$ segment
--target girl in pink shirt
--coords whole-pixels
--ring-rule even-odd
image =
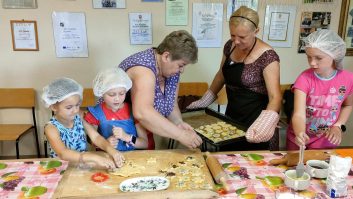
[[[334,32],[330,30],[320,30],[310,34],[306,39],[306,44],[305,48],[308,61],[310,68],[301,73],[297,79],[292,89],[294,93],[294,110],[291,122],[287,130],[287,150],[298,150],[300,145],[305,145],[307,149],[322,149],[335,148],[341,143],[342,137],[342,133],[346,130],[344,125],[347,121],[352,111],[353,97],[353,73],[343,69],[342,64],[346,51],[346,46],[344,41]]]

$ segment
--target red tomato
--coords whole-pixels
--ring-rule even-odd
[[[91,180],[95,182],[103,182],[107,180],[108,178],[109,180],[109,176],[106,174],[99,172],[97,173],[96,173],[91,176]]]

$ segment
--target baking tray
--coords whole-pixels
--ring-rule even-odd
[[[205,110],[205,114],[212,116],[230,124],[243,131],[246,132],[247,130],[244,125],[236,122],[229,117],[221,113],[215,111],[209,108],[206,108]],[[202,137],[203,141],[205,141],[211,145],[219,149],[220,147],[233,143],[233,144],[237,142],[242,142],[246,141],[246,140],[245,136],[243,136],[235,138],[222,141],[216,143],[211,140],[200,133],[195,129],[194,129],[198,134],[198,135]]]
[[[180,110],[182,114],[183,113],[194,112],[205,110],[205,108],[199,108],[195,109],[188,109]]]

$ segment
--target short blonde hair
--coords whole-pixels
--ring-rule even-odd
[[[259,21],[259,17],[257,12],[245,6],[242,6],[234,12],[232,14],[230,18],[229,23],[231,25],[237,26],[241,24],[244,25],[245,25],[254,30],[257,28],[258,28]]]

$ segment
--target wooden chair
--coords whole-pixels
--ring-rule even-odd
[[[282,95],[284,94],[285,90],[287,90],[291,89],[291,85],[293,84],[281,84],[280,87]]]
[[[208,89],[208,83],[206,82],[181,82],[179,85],[179,90],[178,97],[191,95],[195,96],[199,96],[202,97],[204,94]],[[168,144],[168,149],[173,149],[174,147],[175,140],[170,138]]]
[[[280,112],[280,120],[278,126],[275,131],[273,138],[270,141],[270,146],[269,150],[273,151],[277,151],[280,150],[280,133],[279,128],[283,128],[287,126],[286,122],[285,123],[282,117],[281,117],[283,110],[283,105],[285,100],[283,98],[282,100],[282,104]],[[284,92],[289,89],[291,88],[291,84],[281,84],[280,87],[281,93],[283,97]],[[284,119],[286,120],[286,118]]]
[[[217,103],[218,108],[218,112],[220,112],[220,109],[221,105],[226,105],[228,103],[226,89],[224,86],[219,92],[217,95],[216,103]]]
[[[16,156],[19,160],[19,142],[22,136],[26,134],[31,131],[34,133],[36,143],[37,153],[37,157],[40,157],[40,151],[38,137],[37,127],[36,123],[35,106],[35,90],[31,88],[0,88],[0,109],[31,109],[33,122],[28,124],[29,123],[13,124],[0,124],[0,141],[16,141]]]
[[[185,96],[190,95],[199,96],[201,97],[208,89],[208,84],[205,82],[181,82],[179,86],[179,91],[178,96]]]
[[[92,88],[84,88],[83,93],[83,99],[80,107],[83,111],[87,111],[87,108],[90,106],[95,106],[96,102],[94,94]],[[48,157],[48,146],[46,138],[45,139],[44,141],[45,157]],[[52,111],[52,115],[54,114]]]
[[[92,88],[85,88],[83,91],[83,100],[81,106],[82,109],[87,109],[87,107],[91,106],[95,106],[96,104],[96,100],[94,95],[93,90]]]

